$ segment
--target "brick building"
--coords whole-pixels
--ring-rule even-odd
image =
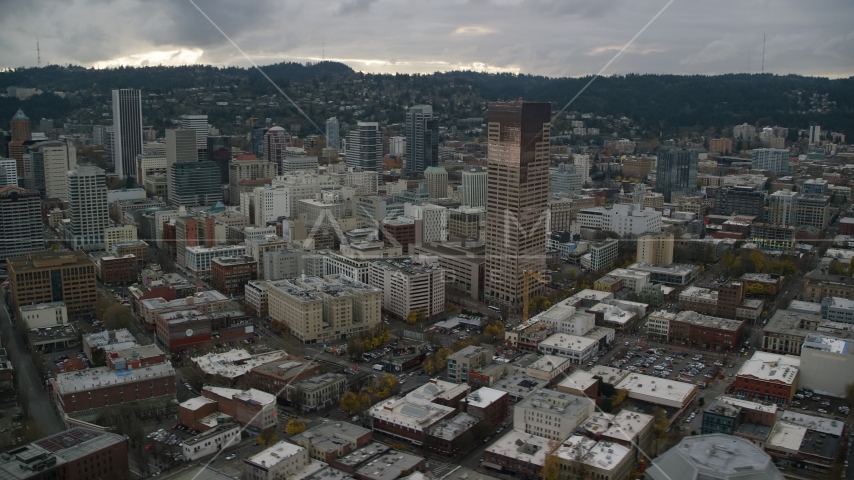
[[[470,393],[462,402],[463,406],[461,407],[465,412],[481,421],[485,422],[490,427],[495,427],[505,420],[509,411],[509,392],[483,387]]]
[[[344,422],[334,423],[322,423],[290,438],[290,441],[307,449],[311,458],[328,463],[334,460],[345,456],[353,451],[369,444],[372,439],[372,430],[349,423]]]
[[[797,388],[800,364],[800,358],[788,355],[782,355],[756,351],[751,359],[744,363],[736,375],[734,390],[738,393],[746,394],[750,397],[773,402],[784,405],[789,404],[794,396]]]
[[[72,417],[76,413],[107,408],[124,404],[133,404],[149,400],[159,405],[159,409],[163,410],[168,401],[175,399],[176,392],[175,383],[175,370],[170,363],[163,363],[134,370],[114,371],[106,367],[99,367],[86,370],[59,374],[50,380],[54,401],[61,410]]]
[[[233,418],[242,425],[248,425],[249,430],[257,432],[275,428],[277,421],[276,396],[256,389],[243,390],[205,385],[201,391],[202,396],[217,402],[219,411]]]
[[[121,256],[107,255],[95,257],[99,281],[105,284],[132,283],[137,281],[137,260],[135,256],[131,254]]]
[[[303,379],[321,374],[321,365],[303,358],[286,355],[253,368],[249,372],[249,384],[254,388],[273,394],[281,392],[284,397],[285,386]]]
[[[252,325],[251,318],[240,310],[203,313],[199,309],[188,308],[183,310],[174,310],[156,314],[156,340],[159,345],[173,353],[193,348],[204,348],[216,343],[225,343],[244,340],[253,337],[252,331],[247,331],[247,327]]]
[[[247,282],[258,279],[258,262],[253,257],[245,256],[240,257],[216,257],[211,260],[211,286],[215,289],[227,295],[243,295],[245,290],[245,286]]]
[[[669,322],[669,342],[700,348],[718,351],[732,351],[740,346],[744,325],[743,321],[727,319],[705,315],[692,311],[681,311]]]
[[[128,442],[125,436],[98,430],[80,427],[75,427],[16,448],[3,456],[0,460],[0,471],[13,472],[6,478],[39,480],[48,479],[84,479],[109,478],[118,480],[128,478],[129,467],[128,458]]]
[[[130,254],[135,256],[137,268],[141,268],[148,263],[149,253],[149,244],[142,240],[137,240],[130,242],[126,242],[113,245],[113,253],[119,257]]]

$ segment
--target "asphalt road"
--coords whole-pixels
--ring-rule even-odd
[[[46,436],[66,430],[50,400],[48,392],[42,387],[43,383],[36,371],[32,358],[18,335],[14,332],[5,301],[4,295],[0,294],[0,302],[4,308],[0,308],[0,327],[3,337],[7,339],[5,347],[15,369],[15,375],[17,379],[17,388],[19,392],[24,391],[29,405],[31,417],[38,418],[38,426]]]

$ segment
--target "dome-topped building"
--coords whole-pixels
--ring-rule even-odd
[[[677,445],[655,459],[645,473],[651,480],[700,479],[718,479],[783,480],[783,476],[779,471],[768,454],[750,442],[742,438],[723,434],[712,434],[686,437]]]

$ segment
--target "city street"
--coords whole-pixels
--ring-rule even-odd
[[[14,330],[8,312],[4,294],[0,296],[0,302],[4,308],[0,308],[0,326],[5,343],[5,347],[15,370],[19,399],[24,398],[28,403],[31,417],[38,419],[37,423],[44,435],[51,435],[65,430],[64,424],[60,420],[47,392],[43,386],[44,382],[37,373],[31,357],[23,342]]]

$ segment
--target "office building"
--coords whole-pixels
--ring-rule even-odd
[[[410,178],[420,178],[428,167],[437,167],[439,162],[438,120],[433,118],[432,105],[418,105],[409,108],[405,120],[406,154],[405,173]]]
[[[227,295],[243,295],[246,284],[250,281],[258,279],[258,261],[251,257],[244,256],[240,257],[214,257],[211,261],[211,286],[217,290]]]
[[[185,265],[187,269],[191,274],[203,279],[207,279],[211,278],[211,263],[213,259],[220,257],[242,257],[245,253],[245,247],[242,245],[221,245],[212,247],[194,246],[187,246],[185,249],[186,261]]]
[[[665,201],[670,202],[673,193],[689,193],[697,190],[698,154],[696,150],[677,148],[659,148],[656,169],[656,189],[664,194]]]
[[[134,89],[112,89],[113,135],[113,154],[115,165],[115,172],[119,178],[125,178],[134,175],[136,157],[143,152],[142,116],[141,99],[141,91]]]
[[[759,216],[764,213],[766,198],[766,194],[763,190],[758,190],[750,186],[734,185],[736,186],[726,186],[718,189],[715,201],[714,213],[718,215],[724,215],[728,216],[740,214],[745,215]]]
[[[755,222],[750,227],[750,242],[758,244],[762,249],[787,251],[794,249],[796,229],[794,225],[766,222]],[[785,210],[771,210],[768,212],[772,214],[786,214]],[[781,218],[786,218],[786,215],[781,215]]]
[[[415,205],[407,202],[404,206],[404,216],[420,221],[421,229],[420,236],[418,233],[418,227],[416,223],[416,242],[422,243],[439,242],[447,241],[448,235],[448,209],[441,206],[431,204]]]
[[[27,147],[25,157],[25,166],[29,155],[29,161],[33,166],[32,170],[25,168],[25,176],[28,181],[28,187],[42,192],[46,198],[55,198],[68,201],[67,182],[67,175],[69,170],[73,170],[77,164],[76,148],[71,144],[57,140],[36,143]]]
[[[326,147],[336,149],[340,149],[340,132],[340,125],[337,117],[332,117],[326,120]]]
[[[598,271],[610,267],[617,257],[619,252],[619,242],[615,239],[605,241],[588,243],[588,252],[581,257],[581,264],[592,271]]]
[[[17,308],[27,305],[64,301],[70,314],[74,315],[89,311],[95,304],[97,297],[95,265],[84,252],[62,252],[43,250],[23,256],[7,258],[12,307]]]
[[[637,262],[645,264],[667,266],[673,264],[674,241],[674,237],[672,233],[666,232],[645,232],[638,236],[637,245]]]
[[[622,169],[624,179],[625,178],[634,178],[640,180],[645,179],[653,169],[655,164],[655,159],[649,158],[632,158],[623,160]]]
[[[173,166],[180,163],[198,163],[198,157],[196,132],[192,130],[174,129],[166,129],[165,134],[165,147],[166,167],[167,189],[167,197],[171,200],[175,187],[173,173]]]
[[[463,170],[461,174],[461,203],[464,206],[477,207],[485,207],[487,195],[487,172],[482,167],[476,166],[466,167]]]
[[[365,171],[381,172],[382,168],[381,162],[384,152],[382,132],[377,122],[363,122],[359,121],[355,128],[351,128],[348,133],[346,145],[346,153],[345,160],[347,167],[360,168]]]
[[[269,184],[277,174],[278,168],[275,164],[259,159],[253,155],[243,154],[230,161],[228,165],[228,179],[230,199],[230,204],[234,206],[240,205],[240,195],[242,192],[241,186],[244,182],[251,186],[256,181],[265,181]]]
[[[448,219],[448,238],[454,240],[474,240],[479,242],[483,242],[483,236],[485,220],[485,207],[461,207],[450,209]]]
[[[438,264],[447,271],[446,280],[448,286],[459,290],[472,298],[483,299],[483,294],[485,274],[485,246],[480,242],[471,245],[461,242],[446,243],[435,242],[431,243],[414,244],[410,246],[410,253],[415,255],[422,254],[438,257]]]
[[[314,156],[307,156],[306,152],[303,148],[295,147],[286,147],[284,157],[279,167],[279,174],[286,175],[298,172],[314,173],[318,173],[319,168],[318,157]]]
[[[573,162],[576,168],[576,172],[581,175],[582,184],[586,183],[590,181],[590,169],[592,164],[592,160],[589,155],[585,154],[572,154]]]
[[[78,165],[74,170],[67,172],[67,182],[70,222],[66,231],[66,237],[71,243],[74,249],[88,251],[105,249],[104,230],[110,226],[109,213],[107,199],[106,175],[105,171],[92,165]]]
[[[429,198],[433,199],[448,198],[448,173],[443,167],[429,166],[423,173],[427,186]]]
[[[0,157],[0,187],[11,186],[19,186],[19,179],[17,171],[17,162],[12,158],[4,158]],[[3,140],[0,140],[1,144]]]
[[[321,468],[318,464],[315,469],[308,468],[312,465],[312,461],[309,457],[309,450],[305,448],[282,440],[266,449],[243,460],[246,478],[250,478],[254,480],[272,480],[290,478],[308,478],[302,474],[308,475]]]
[[[551,104],[530,102],[492,103],[489,108],[488,159],[488,194],[486,224],[486,277],[484,295],[491,302],[517,308],[529,299],[524,298],[524,271],[541,272],[545,270],[545,227],[547,211],[550,122]],[[544,287],[536,281],[528,293],[533,296],[541,294]]]
[[[144,184],[146,177],[158,175],[165,176],[168,171],[168,162],[165,153],[150,152],[146,152],[137,156],[136,161],[136,173],[135,175],[137,183]]]
[[[212,161],[217,164],[221,172],[221,180],[222,184],[227,184],[229,180],[229,163],[232,158],[232,144],[230,136],[207,136],[207,155],[206,160]]]
[[[291,140],[290,136],[282,126],[273,126],[264,134],[263,141],[263,157],[267,162],[275,164],[279,169],[285,157],[285,149],[291,145]]]
[[[752,149],[752,170],[765,170],[780,176],[792,174],[792,169],[789,163],[789,149],[763,148],[761,149]]]
[[[803,192],[795,199],[794,223],[798,228],[809,227],[813,227],[823,232],[829,225],[831,214],[830,196],[818,194],[810,194]]]
[[[17,176],[23,177],[24,173],[24,155],[26,147],[24,143],[32,140],[30,121],[23,111],[19,109],[10,121],[11,138],[7,146],[8,151],[4,153],[16,161]],[[5,139],[1,143],[5,143]]]
[[[273,323],[280,323],[289,328],[292,334],[305,343],[309,344],[338,341],[360,333],[372,331],[381,321],[382,291],[376,288],[339,275],[330,275],[324,278],[310,277],[268,282],[269,314]]]
[[[550,168],[550,192],[557,193],[563,193],[581,190],[583,183],[582,174],[577,173],[578,168],[575,164],[562,163],[556,168]]]
[[[624,204],[615,204],[612,208],[596,207],[580,209],[577,214],[577,222],[580,227],[613,232],[623,237],[628,236],[638,236],[646,232],[657,232],[662,230],[662,216],[660,212],[650,207],[643,208],[642,203],[645,197],[642,189],[639,185],[634,193],[634,203]]]
[[[445,271],[436,265],[420,264],[407,257],[393,259],[372,261],[369,284],[383,291],[383,309],[389,313],[401,319],[406,319],[411,312],[422,312],[429,320],[445,311]]]
[[[818,125],[811,125],[809,128],[809,134],[808,141],[809,145],[821,145],[822,136],[821,127]]]
[[[732,153],[732,140],[724,137],[725,138],[718,138],[709,140],[709,152],[717,152],[724,155],[728,155]]]
[[[27,190],[21,187],[11,185],[0,188],[0,260],[15,256],[27,255],[32,252],[43,250],[45,246],[44,232],[41,217],[41,200],[38,192],[33,190]]]
[[[223,200],[223,191],[220,182],[220,172],[218,167],[214,162],[204,161],[200,162],[183,162],[172,165],[170,173],[170,180],[171,188],[169,194],[170,205],[177,207],[189,207],[213,205]]]
[[[770,224],[781,226],[786,226],[795,225],[795,213],[798,194],[790,190],[781,190],[771,194],[768,199],[767,220]]]
[[[191,130],[196,132],[197,161],[208,160],[207,149],[208,143],[207,141],[209,129],[208,120],[208,115],[188,114],[184,114],[179,117],[181,130]]]

